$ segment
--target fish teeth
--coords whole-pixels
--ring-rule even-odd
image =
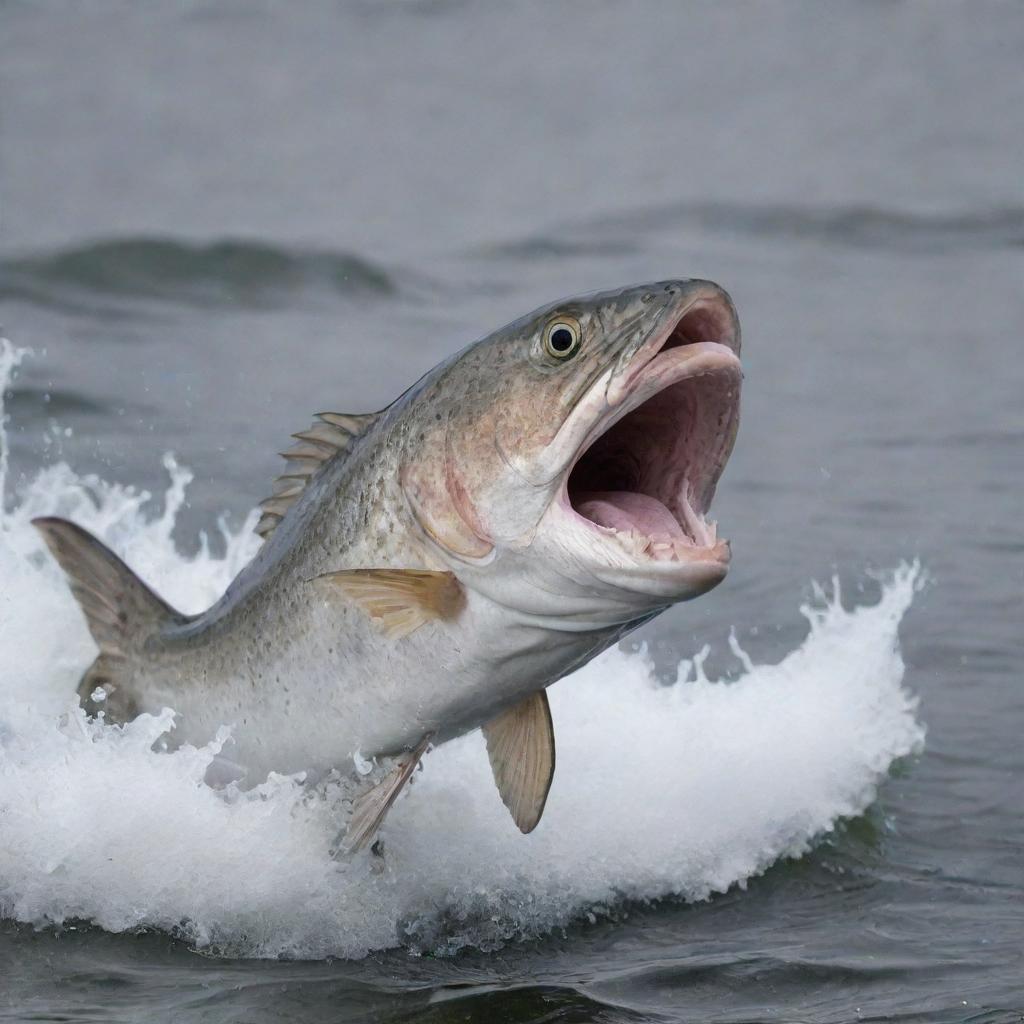
[[[692,537],[695,544],[702,547],[712,547],[717,541],[717,524],[704,518],[703,514],[697,512],[692,503],[692,485],[686,480],[679,502],[685,526]]]
[[[639,555],[643,553],[643,549],[646,539],[634,529],[627,531],[615,531],[615,537],[619,544],[628,552],[635,555]]]
[[[714,520],[706,520],[693,509],[686,500],[682,505],[688,536],[678,537],[666,534],[646,535],[634,529],[624,530],[609,530],[623,549],[628,553],[638,558],[647,557],[653,560],[678,562],[686,559],[695,548],[713,547],[718,543],[717,524]]]
[[[662,561],[672,560],[674,553],[674,548],[671,540],[654,540],[650,546],[652,554],[657,560]]]

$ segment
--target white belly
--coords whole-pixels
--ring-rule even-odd
[[[454,623],[432,622],[401,639],[386,639],[375,624],[356,608],[340,615],[337,606],[321,602],[312,607],[284,649],[245,659],[248,663],[235,675],[160,693],[161,701],[180,713],[176,742],[207,743],[221,726],[229,726],[232,737],[222,754],[245,768],[247,782],[260,782],[268,772],[351,770],[354,756],[370,757],[396,753],[413,746],[428,732],[441,742],[476,728],[529,693],[551,683],[604,641],[593,633],[558,633],[517,622],[508,611],[471,592],[465,609]]]

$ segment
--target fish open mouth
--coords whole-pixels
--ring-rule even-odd
[[[728,564],[728,543],[718,539],[716,522],[707,518],[715,488],[732,448],[738,425],[741,373],[735,315],[723,295],[713,293],[690,303],[680,316],[646,342],[608,390],[612,411],[584,446],[567,478],[566,497],[574,512],[640,561],[670,562],[713,561]]]

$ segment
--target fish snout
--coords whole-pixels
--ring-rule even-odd
[[[666,281],[643,288],[639,301],[649,304],[660,300],[662,307],[653,326],[644,332],[639,332],[623,349],[608,384],[607,397],[610,405],[617,405],[628,395],[646,366],[657,356],[672,349],[706,345],[722,346],[738,358],[741,347],[741,334],[738,316],[729,294],[714,282],[700,279]]]

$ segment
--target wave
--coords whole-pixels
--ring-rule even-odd
[[[866,206],[823,208],[792,206],[759,207],[708,204],[677,209],[674,214],[684,221],[691,220],[703,229],[822,241],[864,247],[906,249],[927,252],[942,244],[967,243],[982,247],[1024,246],[1024,209],[1012,208],[942,214],[925,214]],[[653,216],[673,216],[670,208]]]
[[[330,293],[349,296],[389,296],[397,291],[396,281],[387,271],[355,255],[323,250],[279,247],[252,240],[226,239],[203,243],[163,237],[140,237],[101,240],[52,252],[0,260],[0,297],[47,305],[61,305],[88,297],[164,300],[191,305],[235,305],[259,307],[278,304],[308,293]]]
[[[631,251],[638,235],[670,231],[685,231],[700,235],[734,236],[812,242],[923,254],[945,251],[952,247],[1000,248],[1024,246],[1024,208],[1008,208],[940,214],[926,214],[867,206],[823,207],[721,203],[674,203],[615,213],[563,229],[557,234],[542,234],[487,247],[481,255],[527,261],[563,258],[568,255],[615,256]]]
[[[149,511],[148,494],[58,465],[41,471],[0,516],[0,822],[0,915],[41,928],[82,920],[113,932],[156,929],[181,937],[195,947],[245,957],[355,957],[392,946],[446,954],[467,946],[487,950],[620,910],[624,903],[669,898],[698,901],[740,885],[783,858],[803,856],[841,821],[866,811],[894,762],[922,748],[914,698],[905,691],[897,631],[919,585],[919,569],[905,564],[891,574],[876,605],[845,609],[836,586],[802,611],[809,623],[806,638],[778,664],[755,664],[732,638],[739,674],[731,683],[707,677],[704,651],[680,661],[674,686],[660,683],[646,654],[613,649],[549,691],[559,740],[559,765],[543,822],[530,837],[520,836],[497,797],[479,733],[434,750],[411,791],[396,804],[383,829],[387,867],[377,872],[366,857],[336,863],[327,852],[338,820],[331,789],[309,790],[298,777],[274,776],[256,790],[212,789],[203,782],[208,767],[231,740],[226,729],[205,746],[160,753],[153,744],[173,723],[170,708],[118,728],[87,720],[74,699],[74,683],[95,652],[61,573],[45,554],[29,519],[42,513],[68,515],[106,540],[173,604],[192,612],[210,604],[257,549],[252,516],[237,532],[222,524],[224,554],[214,554],[205,542],[192,558],[179,552],[171,535],[191,477],[168,457],[170,481],[160,515]],[[8,376],[18,356],[8,347],[0,351],[0,379]],[[5,451],[0,434],[0,489],[4,485]]]

